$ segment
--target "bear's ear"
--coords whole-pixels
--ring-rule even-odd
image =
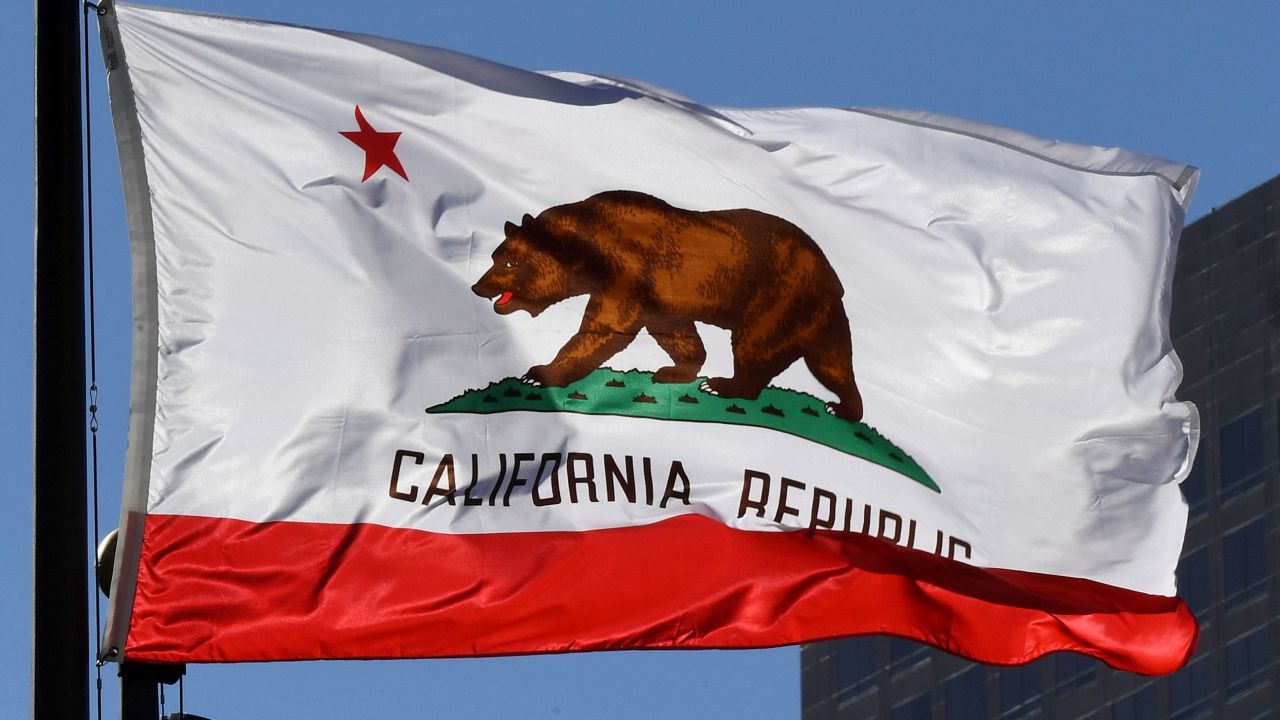
[[[522,219],[522,226],[529,226],[534,223],[535,219],[531,214],[525,213]]]
[[[508,237],[512,236],[518,228],[515,224],[509,221],[506,221],[504,228],[505,235]]]

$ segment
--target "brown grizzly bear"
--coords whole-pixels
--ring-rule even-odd
[[[630,344],[644,328],[675,363],[654,372],[654,382],[687,383],[696,378],[707,356],[695,320],[730,330],[734,362],[734,376],[708,379],[703,388],[723,397],[755,399],[772,379],[802,357],[815,378],[838,396],[830,412],[855,422],[864,412],[852,369],[850,330],[842,302],[843,286],[816,243],[797,226],[778,217],[746,208],[703,212],[679,209],[651,195],[628,191],[612,191],[544,210],[536,218],[526,214],[519,226],[507,221],[504,240],[492,254],[493,265],[471,288],[477,295],[494,301],[494,310],[502,315],[525,309],[534,317],[556,302],[578,295],[590,295],[581,326],[550,363],[530,368],[525,379],[542,385],[563,387],[587,375]]]

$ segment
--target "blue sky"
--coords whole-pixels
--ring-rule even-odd
[[[367,3],[224,0],[174,0],[173,6],[364,32],[449,48],[532,69],[588,71],[632,77],[675,90],[704,103],[740,106],[830,105],[922,109],[1007,126],[1047,138],[1131,149],[1197,165],[1203,172],[1192,220],[1280,172],[1280,46],[1275,41],[1280,5],[1268,2],[889,3],[650,0],[644,3],[575,0],[541,3],[483,0],[448,4],[377,0]],[[591,718],[798,717],[799,711],[798,648],[757,651],[643,652],[476,660],[290,664],[191,667],[186,687],[187,709],[216,718],[296,717]],[[0,88],[10,100],[0,117],[3,190],[0,200],[11,227],[0,258],[0,373],[6,407],[0,415],[0,454],[9,459],[8,481],[0,484],[0,558],[13,581],[0,587],[0,641],[17,670],[0,673],[0,698],[12,711],[29,703],[31,470],[32,16],[25,8],[0,26]],[[125,443],[130,323],[127,250],[120,185],[98,55],[91,56],[98,267],[99,369],[104,531],[114,526]],[[115,717],[116,689],[113,668],[106,668],[105,717]]]

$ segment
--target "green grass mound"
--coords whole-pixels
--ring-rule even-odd
[[[772,429],[800,437],[873,462],[906,476],[936,492],[941,491],[924,470],[904,452],[865,423],[848,421],[827,413],[824,402],[810,394],[768,386],[755,401],[717,397],[699,389],[705,377],[683,384],[653,384],[652,373],[635,370],[622,372],[603,367],[565,388],[529,386],[517,378],[507,378],[482,389],[470,390],[446,402],[427,409],[429,414],[460,413],[485,414],[514,411],[565,412],[752,426]]]

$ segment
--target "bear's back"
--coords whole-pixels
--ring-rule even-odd
[[[789,296],[783,305],[802,305],[844,295],[839,280],[815,242],[796,225],[780,217],[752,209],[697,211],[679,208],[653,196],[633,191],[608,191],[554,210],[573,217],[584,238],[617,277],[631,278],[627,285],[646,288],[647,304],[658,306],[675,315],[696,317],[724,327],[740,324],[741,314],[766,287],[771,295]]]
[[[786,248],[787,253],[802,249],[822,256],[821,251],[809,235],[793,223],[781,217],[757,210],[746,208],[700,211],[679,208],[657,197],[637,191],[616,190],[599,193],[579,202],[561,208],[580,207],[595,216],[598,224],[606,226],[626,225],[647,226],[657,229],[668,229],[680,240],[690,240],[687,234],[702,235],[709,233],[721,234],[739,243],[755,245],[782,246],[794,245],[800,247]]]

